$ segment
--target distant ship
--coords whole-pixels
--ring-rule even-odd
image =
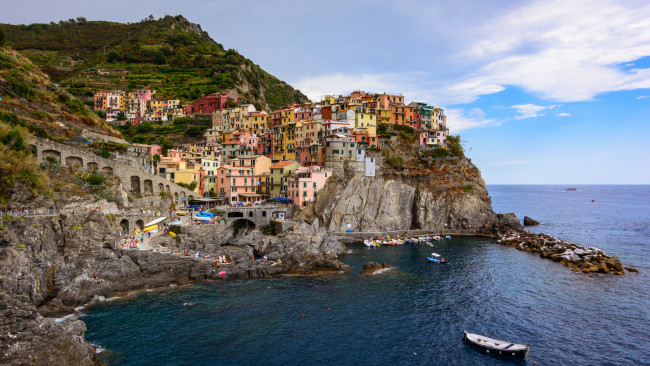
[[[566,188],[566,191],[577,191],[577,188]]]

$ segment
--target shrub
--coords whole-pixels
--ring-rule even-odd
[[[463,156],[464,158],[464,152],[460,141],[460,137],[459,135],[457,136],[447,136],[447,143],[451,152],[454,156],[462,158]]]
[[[426,150],[421,154],[425,157],[436,158],[444,158],[450,155],[450,151],[446,149],[438,147],[432,150]]]
[[[110,151],[106,149],[102,149],[101,154],[102,158],[106,158],[106,159],[110,157]]]
[[[404,159],[400,156],[392,156],[386,160],[386,162],[391,168],[396,169],[402,169],[404,166]]]
[[[88,189],[100,189],[104,188],[106,179],[104,175],[100,173],[95,170],[91,171],[85,171],[78,173],[76,179],[75,178],[76,183],[80,184],[83,188]]]
[[[472,191],[473,190],[473,186],[471,185],[467,185],[462,187],[463,190],[468,193]]]

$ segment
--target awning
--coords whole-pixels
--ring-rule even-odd
[[[156,219],[150,222],[143,226],[147,227],[153,225],[155,225],[165,220],[166,218],[167,217],[163,217]]]
[[[240,193],[237,195],[244,197],[262,197],[262,195],[261,194],[253,193]]]

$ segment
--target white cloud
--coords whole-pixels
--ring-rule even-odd
[[[456,133],[466,129],[490,126],[499,125],[503,122],[495,119],[490,119],[485,117],[485,113],[479,108],[475,108],[468,110],[460,108],[453,109],[444,110],[447,117],[447,125],[450,130],[450,133]]]
[[[563,113],[565,112],[561,113],[560,113],[555,116],[563,117],[567,117],[572,115],[568,113]]]
[[[642,96],[639,96],[635,99],[641,99],[650,98],[650,95],[646,95]]]
[[[520,165],[524,165],[530,163],[530,161],[526,160],[508,160],[504,161],[500,161],[492,162],[487,163],[487,165],[496,166],[505,166]]]
[[[519,114],[512,119],[518,120],[543,116],[543,114],[537,113],[544,110],[556,108],[560,106],[558,105],[540,106],[532,104],[524,104],[520,105],[514,105],[509,108],[516,109]]]
[[[650,55],[650,4],[621,3],[612,0],[588,1],[539,1],[513,11],[484,26],[481,33],[489,35],[475,42],[461,55],[483,60],[483,66],[458,84],[475,84],[478,94],[483,87],[498,85],[515,85],[551,100],[568,102],[590,100],[599,93],[644,88],[650,88],[650,69],[633,69],[626,71],[616,66]]]

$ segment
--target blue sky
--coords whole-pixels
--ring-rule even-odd
[[[363,0],[318,2],[294,0],[182,1],[114,1],[110,5],[87,1],[37,1],[21,2],[10,0],[3,5],[0,22],[18,24],[55,21],[83,16],[91,20],[134,22],[152,14],[156,17],[180,14],[199,25],[227,48],[234,48],[274,75],[298,88],[314,100],[327,93],[344,93],[359,89],[373,92],[394,91],[403,93],[408,101],[421,101],[445,108],[449,129],[462,135],[468,154],[481,170],[487,184],[650,184],[650,3],[646,1],[596,0],[492,1],[470,0],[443,1],[405,0],[399,1]]]

